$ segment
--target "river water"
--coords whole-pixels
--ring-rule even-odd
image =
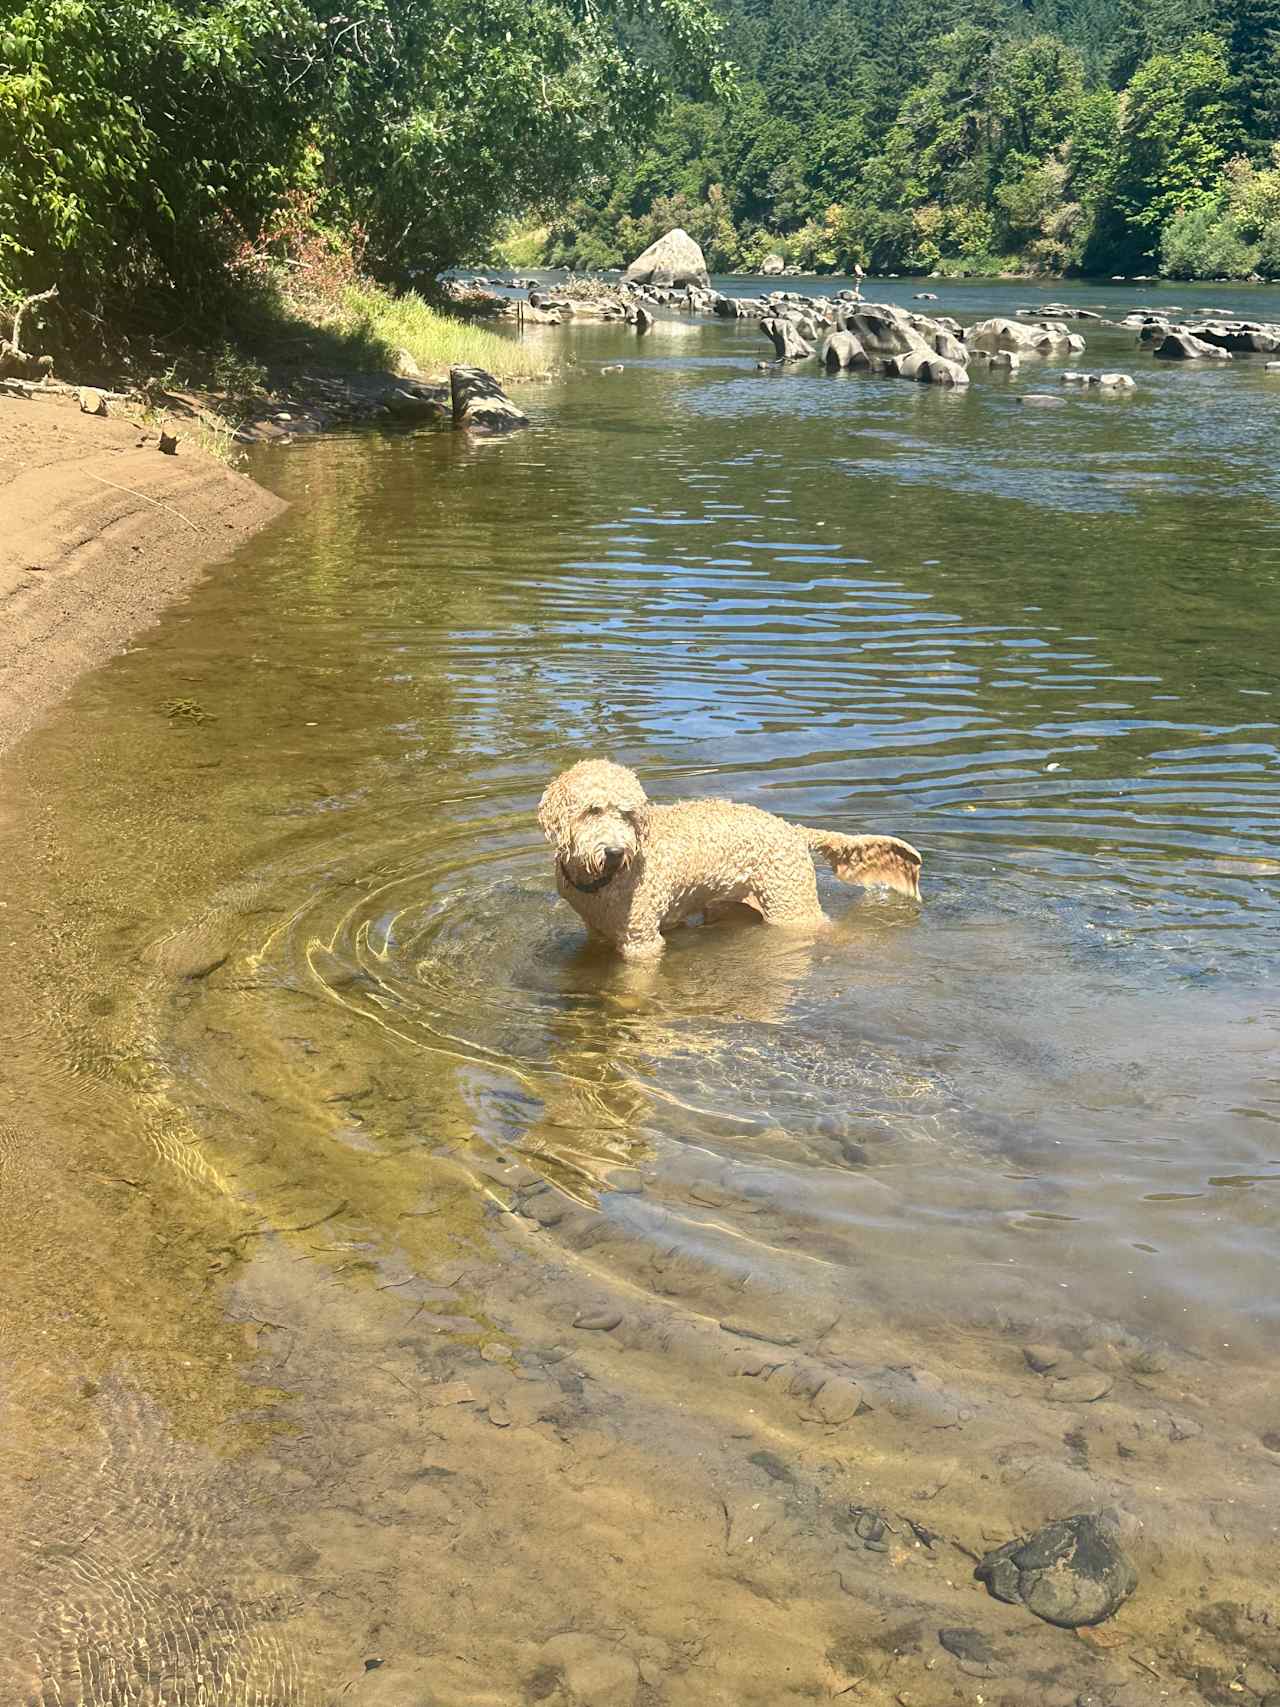
[[[1277,1338],[1280,515],[1280,379],[1261,360],[1160,365],[1125,333],[1086,326],[1088,366],[1133,371],[1133,395],[1062,392],[1055,363],[948,391],[861,376],[761,372],[758,328],[668,318],[645,339],[601,325],[538,330],[559,377],[522,395],[533,430],[499,443],[440,433],[346,437],[255,452],[251,471],[293,506],[7,759],[1,821],[8,962],[0,1163],[8,1204],[0,1683],[5,1703],[243,1707],[714,1703],[1253,1700],[1279,1687]],[[550,775],[591,753],[632,765],[656,800],[722,795],[823,827],[904,835],[925,855],[922,906],[820,883],[832,928],[801,942],[738,919],[677,933],[656,970],[617,963],[559,902],[532,813]],[[1096,1643],[989,1599],[971,1573],[983,1552],[1056,1516],[1112,1511],[1140,1588]],[[1081,285],[1053,297],[1109,313],[1167,300],[1280,320],[1278,291]],[[938,311],[969,319],[1050,298],[1029,285],[939,285]]]

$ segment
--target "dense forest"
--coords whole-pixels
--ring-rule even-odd
[[[1173,277],[1280,276],[1280,0],[714,0],[725,22],[724,51],[737,68],[736,87],[726,99],[682,94],[628,167],[603,179],[553,223],[544,258],[588,270],[621,264],[671,225],[684,225],[703,246],[713,271],[755,271],[770,252],[807,271],[1000,272],[1165,273]]]

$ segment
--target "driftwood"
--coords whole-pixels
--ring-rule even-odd
[[[31,355],[23,350],[21,342],[21,328],[23,319],[27,311],[38,304],[57,297],[59,288],[55,285],[49,289],[23,299],[14,310],[12,333],[8,340],[0,339],[0,376],[15,375],[19,377],[45,376],[53,370],[52,357]]]

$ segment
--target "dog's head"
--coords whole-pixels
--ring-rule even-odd
[[[538,821],[548,841],[553,844],[565,869],[575,878],[594,879],[621,869],[637,859],[648,831],[650,804],[634,773],[607,760],[583,761],[558,776],[546,789],[539,806]]]

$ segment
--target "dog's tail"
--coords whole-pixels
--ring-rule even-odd
[[[920,853],[907,842],[894,837],[874,835],[850,836],[799,825],[811,851],[826,858],[836,876],[846,883],[867,887],[884,886],[915,899],[920,899],[919,878],[922,862]]]

